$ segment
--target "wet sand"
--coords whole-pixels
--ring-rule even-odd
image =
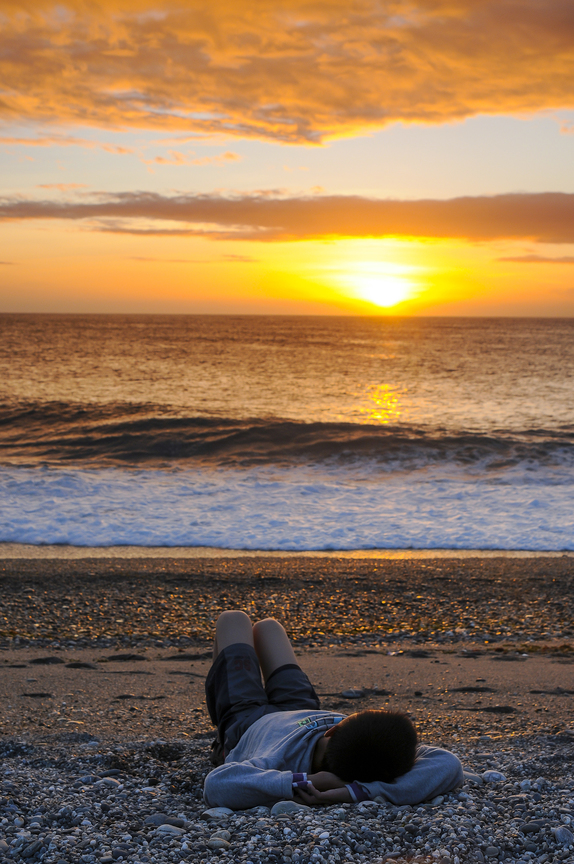
[[[297,651],[301,664],[312,679],[325,709],[349,713],[366,708],[390,707],[410,712],[424,741],[451,747],[457,740],[461,746],[485,734],[510,737],[542,732],[556,734],[573,726],[574,678],[571,660],[556,656],[495,655],[469,656],[457,648],[438,648],[422,653],[390,646],[388,650],[352,648],[344,649],[308,649]],[[0,657],[0,713],[4,735],[47,742],[65,741],[70,732],[83,733],[84,738],[111,741],[118,739],[211,737],[212,729],[205,707],[203,687],[210,661],[202,653],[150,648],[133,652],[66,649],[47,652],[27,648],[3,651]],[[348,690],[359,691],[359,698],[344,697]]]

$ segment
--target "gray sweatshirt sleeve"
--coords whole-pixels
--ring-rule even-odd
[[[255,758],[247,761],[225,763],[208,774],[204,786],[204,799],[210,807],[221,806],[236,810],[245,809],[260,805],[271,806],[278,801],[292,798],[292,787],[293,775],[291,771],[281,771],[267,767],[265,760]]]
[[[391,783],[378,781],[367,783],[358,782],[351,784],[357,800],[376,799],[380,798],[398,806],[409,804],[414,805],[450,791],[463,783],[463,770],[460,761],[454,754],[442,749],[423,745],[418,747],[414,768]]]

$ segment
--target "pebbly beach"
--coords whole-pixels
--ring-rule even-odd
[[[574,860],[573,699],[574,626],[572,619],[573,563],[567,556],[550,558],[466,558],[395,560],[246,557],[238,559],[6,559],[0,562],[0,860],[48,862],[242,862],[437,862],[445,864],[492,861],[553,862]],[[213,730],[205,709],[203,683],[209,664],[214,621],[223,609],[242,608],[253,619],[275,616],[286,626],[301,663],[313,681],[326,709],[349,713],[367,707],[397,707],[412,714],[422,743],[441,745],[458,754],[465,770],[465,785],[453,793],[415,807],[381,803],[293,809],[293,804],[235,812],[209,812],[201,797]]]

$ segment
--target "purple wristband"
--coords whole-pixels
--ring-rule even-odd
[[[351,784],[347,784],[346,787],[349,791],[355,804],[365,800],[370,800],[369,794],[361,787],[357,781],[353,781]]]

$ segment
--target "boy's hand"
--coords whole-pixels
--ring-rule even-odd
[[[294,794],[294,799],[296,802],[308,805],[328,805],[336,803],[351,803],[352,799],[351,794],[344,784],[340,787],[330,788],[323,790],[319,790],[311,783],[309,783],[306,790],[301,789],[297,789]],[[329,772],[318,772],[322,774],[326,774]]]
[[[322,791],[344,788],[346,784],[336,775],[327,771],[321,771],[316,773],[307,775],[307,779],[317,790]]]

